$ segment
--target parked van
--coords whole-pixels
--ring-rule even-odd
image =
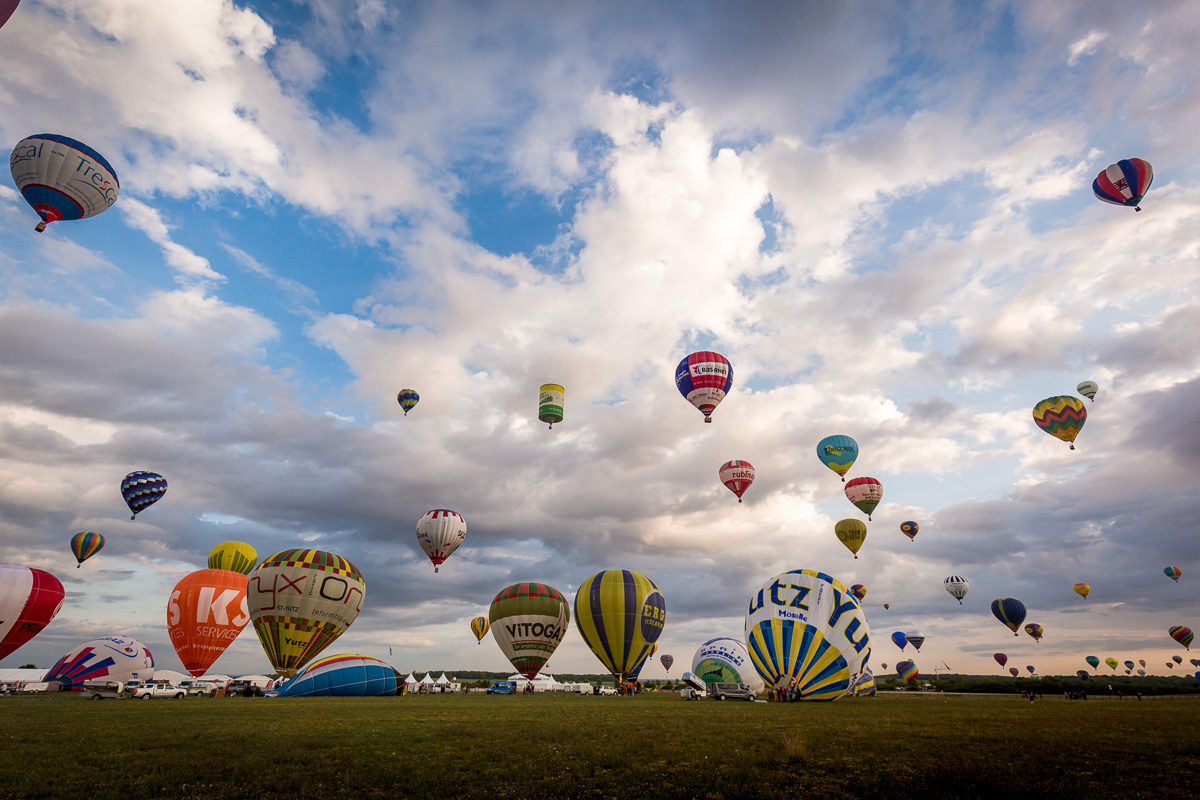
[[[734,699],[743,699],[753,702],[756,697],[755,693],[747,684],[733,683],[719,683],[715,682],[707,685],[707,695],[717,700]]]
[[[517,691],[517,685],[516,681],[500,680],[493,682],[491,686],[486,690],[488,694],[515,694]]]

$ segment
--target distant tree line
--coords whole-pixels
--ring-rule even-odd
[[[899,689],[914,691],[929,689],[947,692],[978,693],[1006,693],[1017,694],[1030,691],[1043,694],[1061,694],[1065,692],[1080,692],[1090,695],[1105,695],[1121,693],[1128,696],[1140,693],[1144,696],[1179,694],[1193,694],[1200,690],[1200,680],[1190,676],[1150,676],[1142,677],[1106,675],[1099,674],[1085,681],[1075,677],[1055,676],[1004,678],[988,676],[944,674],[935,679],[920,676],[911,684],[906,685],[899,677],[891,676],[877,680],[877,687],[884,692]]]

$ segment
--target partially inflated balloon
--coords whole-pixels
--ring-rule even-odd
[[[397,395],[397,401],[402,408],[405,416],[413,408],[417,405],[420,399],[419,395],[415,390],[409,389],[402,389]]]
[[[1168,577],[1177,582],[1182,573],[1180,568],[1174,566],[1170,566],[1163,569],[1164,573]]]
[[[167,609],[167,621],[170,638],[185,669],[195,677],[202,676],[238,636],[250,620],[246,595],[248,577],[243,573],[220,569],[203,569],[187,575],[177,583],[169,598]]]
[[[858,455],[859,450],[857,442],[851,437],[843,435],[834,435],[822,439],[817,446],[817,454],[822,463],[841,477],[845,481],[845,475],[852,466]]]
[[[908,643],[906,634],[901,631],[896,631],[891,635],[891,639],[895,645],[899,647],[903,651]]]
[[[105,538],[100,534],[93,532],[81,532],[74,535],[70,541],[70,547],[77,560],[77,568],[81,567],[82,563],[100,551],[105,543]]]
[[[435,509],[425,513],[418,521],[416,527],[416,536],[420,545],[435,566],[435,573],[439,571],[440,566],[458,547],[464,541],[467,527],[464,518],[457,512],[447,509]]]
[[[209,569],[227,570],[247,575],[251,573],[257,564],[257,551],[249,544],[237,541],[229,541],[216,545],[208,556],[208,565]]]
[[[913,540],[919,531],[919,526],[917,522],[913,521],[905,521],[900,524],[900,531]]]
[[[1044,633],[1043,627],[1037,623],[1029,623],[1024,626],[1024,631],[1036,641],[1039,642]]]
[[[1086,421],[1087,413],[1082,401],[1072,396],[1066,395],[1050,397],[1041,401],[1033,408],[1033,418],[1038,427],[1050,435],[1070,444],[1070,449],[1075,450],[1073,443]]]
[[[1149,162],[1140,158],[1129,158],[1110,165],[1099,173],[1093,182],[1093,191],[1097,199],[1107,203],[1134,207],[1134,211],[1140,211],[1140,202],[1150,187],[1153,179],[1153,169]]]
[[[1002,597],[993,601],[991,605],[992,612],[995,617],[1014,632],[1014,636],[1018,635],[1017,631],[1027,615],[1026,608],[1022,602],[1014,598]]]
[[[1118,660],[1112,657],[1105,658],[1105,664],[1109,666],[1111,669],[1115,670],[1118,665]]]
[[[14,652],[45,628],[61,609],[65,596],[65,591],[60,581],[50,573],[37,568],[0,564],[0,660]]]
[[[849,692],[866,667],[870,656],[870,628],[861,607],[850,595],[847,588],[829,575],[813,570],[793,570],[770,579],[751,597],[745,623],[746,641],[754,666],[769,688],[781,689],[793,686],[802,700],[833,700]]]
[[[965,577],[959,576],[950,576],[944,579],[944,586],[947,592],[961,603],[969,589],[969,582]]]
[[[76,220],[97,215],[115,203],[119,192],[119,182],[112,167],[104,157],[87,145],[69,137],[56,134],[38,134],[22,140],[14,147],[10,156],[10,168],[14,182],[26,201],[42,219],[34,228],[41,233],[49,223],[61,220]]]
[[[763,688],[751,665],[751,658],[744,643],[730,637],[718,637],[705,642],[694,652],[691,672],[706,683],[748,683],[756,691]]]
[[[1089,595],[1091,589],[1090,585],[1083,583],[1078,583],[1074,585],[1074,591],[1082,597],[1085,598]]]
[[[925,636],[921,633],[917,631],[906,632],[907,643],[913,646],[919,652],[920,648],[923,644],[925,640]]]
[[[485,636],[490,628],[490,622],[487,617],[479,616],[472,619],[470,626],[472,633],[477,637],[477,643],[481,643],[482,638]]]
[[[564,596],[555,588],[546,584],[531,582],[522,582],[505,587],[495,596],[489,609],[489,616],[493,638],[516,670],[530,680],[534,679],[561,642],[570,622],[570,608]]]
[[[896,664],[895,668],[898,675],[907,683],[911,683],[919,675],[919,671],[914,662],[910,660],[906,660]]]
[[[277,691],[268,695],[274,697],[361,697],[394,696],[397,690],[399,676],[392,666],[375,657],[358,654],[338,654],[319,658],[306,666]]]
[[[134,679],[149,680],[154,676],[154,659],[149,650],[140,642],[132,638],[120,636],[110,636],[91,640],[73,649],[57,661],[47,672],[43,679],[47,682],[56,681],[61,684],[61,691],[80,691],[85,681],[100,680],[126,682]]]
[[[857,559],[857,553],[864,542],[867,534],[867,526],[858,519],[847,518],[835,523],[835,533],[840,541],[854,554],[854,558]]]
[[[1099,387],[1097,383],[1089,380],[1085,380],[1077,385],[1076,390],[1093,402],[1096,394],[1097,394]]]
[[[871,514],[878,505],[882,498],[882,487],[879,481],[871,477],[860,477],[851,480],[847,483],[844,490],[847,497],[851,502],[871,519]]]
[[[136,515],[158,501],[167,492],[167,480],[161,475],[153,472],[143,471],[135,471],[126,475],[121,484],[121,492],[124,499],[132,513],[131,519],[136,519]]]
[[[863,671],[858,680],[852,685],[849,695],[856,697],[869,697],[877,695],[877,686],[872,672],[869,667],[864,667]]]
[[[1169,628],[1169,635],[1186,649],[1190,649],[1190,645],[1194,637],[1192,630],[1186,626],[1179,625]]]
[[[719,471],[719,478],[724,485],[737,496],[739,503],[742,502],[742,496],[753,482],[755,477],[755,469],[749,462],[742,460],[731,460],[722,465]]]
[[[607,671],[619,679],[636,673],[650,654],[652,647],[664,630],[666,615],[665,598],[657,585],[649,578],[633,570],[611,569],[594,574],[583,581],[575,596],[574,608],[575,624],[585,642]]]
[[[1094,656],[1086,656],[1085,660],[1093,669],[1098,668],[1100,661],[1098,657]]]
[[[717,406],[731,389],[733,380],[733,372],[730,362],[721,354],[710,351],[702,351],[689,354],[678,364],[675,376],[676,385],[681,395],[697,408],[703,414],[705,423],[711,423],[711,416]]]
[[[1019,670],[1015,667],[1011,668],[1009,668],[1009,671],[1012,676],[1015,677],[1019,674]]]
[[[307,549],[293,549],[279,552],[266,559],[250,574],[247,596],[249,610],[255,630],[270,661],[281,676],[290,677],[339,637],[355,620],[362,608],[365,598],[365,581],[359,570],[345,558],[329,552]]]
[[[554,422],[561,422],[564,417],[565,395],[565,388],[557,384],[543,384],[539,390],[539,399],[538,420],[546,422],[551,430]]]
[[[995,653],[993,657],[1000,666],[1003,667],[1007,664],[1007,655],[1003,653]]]
[[[665,654],[660,657],[660,661],[665,671],[669,672],[670,669],[674,662],[673,656]]]
[[[862,584],[855,584],[850,587],[850,590],[854,597],[861,602],[864,600],[867,592],[866,587]]]

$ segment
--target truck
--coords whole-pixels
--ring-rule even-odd
[[[717,700],[734,699],[743,699],[752,702],[756,699],[756,694],[748,685],[739,683],[730,683],[715,682],[707,684],[707,695]]]
[[[126,695],[138,699],[168,698],[179,699],[186,697],[188,691],[169,683],[146,683],[134,688],[131,694]]]
[[[699,700],[705,697],[707,689],[705,682],[693,673],[689,672],[684,672],[681,679],[685,685],[680,691],[681,698],[687,700]]]
[[[499,680],[493,682],[491,686],[486,690],[487,694],[517,694],[517,685],[516,681],[506,680]]]

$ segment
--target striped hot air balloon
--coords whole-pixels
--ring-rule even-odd
[[[742,496],[755,479],[755,469],[748,461],[740,460],[731,460],[722,465],[719,471],[719,478],[726,487],[738,497],[738,503],[742,502]]]
[[[665,598],[656,583],[644,575],[627,569],[609,569],[592,575],[583,581],[575,597],[574,608],[575,624],[584,641],[605,668],[620,681],[638,673],[664,629],[666,618]]]
[[[1014,632],[1014,636],[1019,636],[1018,631],[1026,616],[1026,608],[1020,600],[1014,598],[1002,597],[994,600],[991,605],[992,614],[1007,627]]]
[[[163,476],[157,473],[145,471],[134,471],[124,477],[121,484],[121,493],[124,499],[132,513],[131,520],[136,519],[136,515],[158,501],[167,492],[167,481]]]
[[[1093,191],[1096,197],[1102,201],[1111,204],[1134,207],[1135,211],[1140,211],[1140,202],[1150,187],[1153,179],[1153,169],[1149,162],[1140,158],[1123,159],[1101,171],[1093,182]]]
[[[549,585],[535,582],[520,582],[501,589],[492,601],[488,615],[494,640],[516,670],[530,680],[534,679],[560,644],[567,631],[570,620],[570,607],[561,592]]]
[[[213,548],[208,557],[208,567],[212,569],[227,570],[247,575],[254,570],[257,563],[257,551],[249,544],[237,541],[228,541],[217,545]]]
[[[1163,569],[1163,573],[1177,583],[1182,574],[1181,569],[1175,566],[1169,566]]]
[[[0,564],[0,659],[7,657],[43,630],[59,613],[65,597],[65,590],[60,581],[49,572],[36,568],[16,565]]]
[[[1014,677],[1018,676],[1019,674],[1019,670],[1015,667],[1011,668],[1008,669],[1009,673]]]
[[[277,691],[269,693],[273,697],[363,697],[392,696],[396,694],[400,677],[392,666],[375,657],[359,654],[341,654],[322,657],[308,664]]]
[[[397,395],[397,401],[402,408],[405,416],[413,408],[417,405],[420,399],[419,395],[415,390],[409,389],[402,389]]]
[[[82,563],[100,551],[106,542],[101,534],[93,532],[81,532],[74,535],[70,541],[70,547],[77,560],[77,568],[81,567]]]
[[[1006,653],[995,653],[993,657],[1000,666],[1003,667],[1006,665],[1008,659]]]
[[[1069,395],[1062,395],[1044,399],[1035,405],[1032,412],[1033,419],[1039,428],[1051,435],[1070,444],[1070,449],[1075,450],[1074,441],[1086,422],[1087,412],[1081,400]]]
[[[849,501],[863,512],[868,514],[868,520],[871,520],[871,514],[881,501],[882,497],[882,485],[877,479],[870,477],[858,477],[847,482],[844,491]]]
[[[669,672],[670,669],[674,662],[673,655],[665,654],[659,657],[660,661],[665,671]]]
[[[897,663],[895,667],[897,674],[907,683],[911,683],[919,676],[919,671],[915,663],[911,659]]]
[[[944,579],[944,586],[947,592],[961,603],[963,599],[969,590],[969,582],[965,577],[959,576],[950,576]]]
[[[472,633],[477,637],[477,643],[481,643],[482,638],[486,635],[490,628],[490,622],[488,618],[483,616],[477,616],[471,620],[470,626]]]
[[[1094,402],[1094,398],[1099,389],[1099,385],[1094,381],[1086,380],[1079,383],[1076,388],[1078,392],[1089,399],[1089,400]]]
[[[463,515],[448,509],[435,509],[425,513],[418,521],[416,527],[416,536],[420,545],[435,566],[435,574],[439,571],[440,566],[464,541],[467,527]]]
[[[1187,626],[1177,625],[1168,629],[1170,637],[1189,650],[1194,637],[1193,631]],[[1180,663],[1181,659],[1175,663]]]
[[[733,371],[730,362],[721,354],[710,351],[700,351],[688,355],[678,364],[675,375],[675,381],[680,394],[702,413],[706,423],[711,423],[713,411],[731,389],[733,381]]]
[[[110,163],[95,150],[83,143],[67,136],[46,133],[24,138],[14,147],[10,156],[10,168],[14,182],[26,201],[42,219],[34,228],[41,233],[49,223],[63,220],[76,220],[97,215],[106,210],[116,202],[119,191],[119,181]]]

